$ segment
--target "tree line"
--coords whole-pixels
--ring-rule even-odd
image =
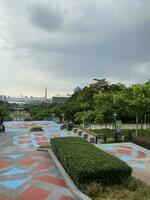
[[[142,130],[144,123],[149,123],[150,117],[150,81],[140,84],[135,84],[131,86],[127,86],[121,83],[111,84],[105,79],[94,79],[93,83],[85,87],[79,91],[74,93],[64,104],[57,104],[55,103],[51,104],[43,103],[35,105],[34,104],[24,105],[24,110],[30,113],[33,120],[42,120],[48,118],[56,117],[60,118],[64,117],[66,121],[70,121],[77,124],[84,123],[94,123],[105,124],[107,129],[107,123],[114,123],[115,119],[121,120],[125,123],[136,123],[137,128],[140,124]],[[10,105],[6,103],[0,102],[0,115],[7,119],[9,115],[10,109]]]
[[[66,121],[70,121],[76,123],[98,123],[107,125],[109,123],[113,123],[115,119],[122,120],[122,122],[135,123],[138,129],[139,123],[142,129],[144,123],[149,123],[150,115],[150,80],[142,84],[135,84],[128,87],[121,83],[111,84],[105,79],[94,79],[94,83],[91,84],[85,87],[80,91],[76,92],[63,104],[59,104],[41,105],[33,107],[33,105],[27,110],[31,113],[34,119],[41,119],[54,116],[59,118],[63,115]]]

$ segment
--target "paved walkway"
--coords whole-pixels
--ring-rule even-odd
[[[150,184],[150,154],[149,154],[147,149],[146,152],[145,152],[141,150],[136,148],[136,145],[132,144],[131,146],[127,144],[117,144],[116,146],[111,144],[110,145],[106,144],[108,145],[95,145],[99,148],[107,152],[108,153],[113,155],[119,158],[125,162],[132,167],[133,171],[132,175],[140,179],[145,182],[145,183]]]
[[[67,185],[62,176],[53,162],[48,153],[44,152],[37,152],[33,145],[27,145],[23,146],[14,144],[14,138],[19,135],[25,135],[28,133],[6,133],[4,134],[0,134],[0,200],[75,200],[69,190]]]

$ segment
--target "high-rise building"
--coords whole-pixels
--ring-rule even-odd
[[[7,100],[7,99],[6,95],[0,95],[0,101],[6,102]]]

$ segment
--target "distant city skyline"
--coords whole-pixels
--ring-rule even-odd
[[[43,96],[43,89],[46,85],[49,89],[48,96],[53,96],[57,94],[64,95],[72,92],[74,88],[78,85],[82,87],[92,82],[92,78],[105,78],[111,82],[121,82],[129,85],[135,83],[147,81],[150,77],[150,28],[149,24],[150,18],[150,1],[137,0],[135,1],[127,0],[123,1],[109,0],[110,1],[102,0],[89,0],[62,0],[28,0],[24,1],[12,0],[1,0],[0,25],[0,94],[7,94],[10,96],[18,96],[21,94],[28,96]]]
[[[45,91],[44,89],[46,88],[43,88],[43,92],[40,91],[39,93],[34,93],[34,92],[29,94],[28,92],[24,94],[22,90],[22,93],[19,94],[19,93],[12,94],[7,92],[7,91],[4,93],[0,93],[0,95],[6,96],[9,97],[9,96],[12,97],[18,97],[16,98],[26,97],[30,98],[30,97],[45,98]],[[61,90],[60,93],[56,92],[58,93],[53,93],[48,90],[48,87],[47,89],[47,98],[52,98],[54,96],[68,96],[72,94],[73,93],[73,89],[72,91],[69,92],[71,93],[61,93]],[[5,91],[4,89],[3,91]]]

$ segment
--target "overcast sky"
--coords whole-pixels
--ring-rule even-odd
[[[91,82],[93,78],[106,78],[112,82],[117,82],[121,81],[128,84],[147,81],[150,77],[150,0],[64,0],[0,0],[0,94],[4,94],[16,96],[21,94],[25,95],[42,96],[46,85],[48,87],[49,95],[70,93],[78,85],[82,87]]]

